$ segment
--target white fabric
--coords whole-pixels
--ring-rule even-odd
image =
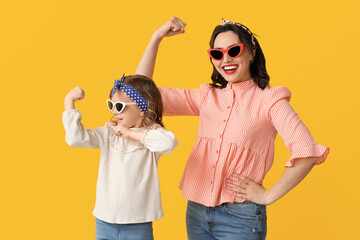
[[[140,130],[146,132],[141,142],[130,139],[124,138],[114,135],[112,129],[108,129],[106,126],[93,129],[85,129],[81,122],[82,114],[76,109],[63,112],[63,122],[66,133],[65,141],[72,147],[101,148],[101,153],[97,184],[96,203],[93,213],[95,217],[106,222],[122,224],[131,223],[137,223],[153,221],[163,217],[157,167],[158,160],[163,153],[169,154],[178,144],[177,140],[172,132],[167,131],[159,125],[155,125],[152,129],[138,128],[133,130]]]

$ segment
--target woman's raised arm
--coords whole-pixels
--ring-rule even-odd
[[[161,27],[157,30],[154,33],[140,61],[135,74],[139,74],[143,75],[152,79],[157,54],[160,43],[164,37],[172,36],[184,33],[186,31],[184,30],[186,23],[174,16]]]

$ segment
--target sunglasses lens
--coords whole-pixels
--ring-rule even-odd
[[[113,103],[109,101],[107,101],[107,104],[110,111],[112,111],[113,107]]]
[[[240,46],[235,46],[231,48],[228,50],[228,55],[233,58],[238,56],[241,50]]]
[[[117,111],[120,112],[123,110],[124,106],[122,103],[116,103],[115,106]]]
[[[222,59],[223,55],[224,54],[220,51],[216,50],[211,50],[210,53],[211,57],[216,60],[218,60]]]

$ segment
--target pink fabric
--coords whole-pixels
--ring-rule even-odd
[[[234,196],[225,188],[227,179],[231,177],[232,173],[237,173],[250,178],[260,184],[271,167],[274,159],[274,143],[277,132],[283,139],[292,156],[285,166],[290,168],[296,158],[313,157],[319,157],[317,164],[324,162],[329,152],[327,147],[316,144],[309,131],[289,104],[291,93],[286,87],[275,87],[262,90],[251,80],[250,81],[229,84],[223,89],[214,88],[207,84],[201,85],[200,89],[188,90],[189,89],[160,88],[164,105],[164,114],[169,116],[182,115],[191,115],[200,116],[199,130],[196,142],[190,155],[179,186],[183,191],[183,197],[189,200],[200,203],[206,206],[216,206],[226,202],[241,202],[245,200]]]

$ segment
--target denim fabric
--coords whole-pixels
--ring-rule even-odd
[[[214,207],[209,207],[190,201],[188,201],[186,216],[186,220],[188,239],[191,240],[264,240],[267,232],[267,227],[266,206],[247,201],[240,203],[232,203],[234,204],[227,203]]]
[[[133,224],[114,224],[105,222],[96,218],[96,239],[99,240],[153,240],[153,235],[152,222],[141,223]]]

